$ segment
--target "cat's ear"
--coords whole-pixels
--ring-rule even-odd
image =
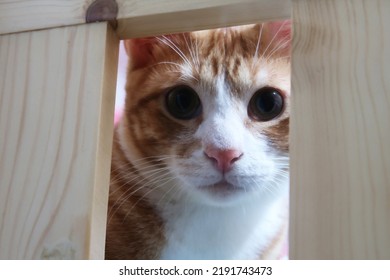
[[[180,33],[176,34],[165,35],[154,37],[141,38],[125,40],[124,45],[127,53],[130,59],[130,69],[134,70],[140,68],[146,67],[156,63],[158,59],[160,59],[174,50],[180,47],[176,45],[183,43],[183,41],[187,43],[189,33]]]
[[[290,20],[286,20],[284,21],[280,21],[272,22],[268,23],[268,31],[271,37],[271,40],[274,36],[276,41],[287,40],[291,41],[291,22]]]
[[[124,44],[126,52],[130,59],[130,68],[134,70],[140,68],[150,65],[155,60],[154,53],[154,49],[157,43],[157,39],[153,37],[148,38],[141,38],[125,40]]]
[[[262,42],[265,43],[265,50],[276,55],[286,56],[286,57],[290,55],[291,47],[292,32],[291,27],[291,20],[281,21],[269,22],[261,24],[257,24],[255,27],[256,33],[256,41],[259,35],[262,37]]]

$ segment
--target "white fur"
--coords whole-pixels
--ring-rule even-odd
[[[164,217],[167,222],[166,231],[167,243],[162,252],[161,259],[256,259],[267,247],[286,221],[286,214],[287,206],[286,202],[288,186],[288,180],[284,183],[284,190],[280,193],[280,197],[276,199],[268,197],[262,198],[258,196],[250,200],[247,200],[237,205],[229,207],[216,207],[208,205],[203,205],[191,200],[183,200],[178,204],[173,206],[168,210],[164,211]]]

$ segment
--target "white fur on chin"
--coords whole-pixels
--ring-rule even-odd
[[[166,224],[166,234],[167,242],[162,251],[161,259],[257,259],[268,247],[280,230],[286,223],[287,216],[288,180],[287,178],[278,191],[278,196],[265,193],[254,195],[250,198],[243,200],[235,205],[222,207],[206,205],[190,199],[180,199],[177,204],[166,204],[162,211]]]

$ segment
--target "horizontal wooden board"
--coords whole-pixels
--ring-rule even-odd
[[[166,0],[117,0],[118,10],[118,32],[122,39],[131,37],[187,30],[200,29],[229,25],[242,24],[254,21],[274,19],[282,19],[290,16],[290,1],[280,0]],[[54,0],[50,1],[38,0],[0,1],[0,34],[3,34],[79,24],[85,23],[87,10],[94,1],[90,0]],[[111,2],[110,0],[100,2]]]
[[[234,0],[200,1],[164,1],[154,0],[152,1],[142,1],[136,5],[130,1],[124,2],[119,11],[117,32],[120,38],[142,37],[153,35],[215,28],[219,27],[239,25],[263,21],[285,19],[290,17],[290,1],[280,0],[242,0],[238,1]]]

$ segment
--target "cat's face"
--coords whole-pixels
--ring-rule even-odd
[[[279,184],[287,178],[290,86],[289,23],[277,23],[164,36],[156,38],[130,40],[125,42],[126,48],[131,57],[128,76],[125,118],[121,125],[122,145],[126,146],[126,155],[133,162],[141,162],[138,172],[157,186],[155,192],[184,192],[203,203],[219,205],[227,205],[255,195],[264,195],[276,191]]]

